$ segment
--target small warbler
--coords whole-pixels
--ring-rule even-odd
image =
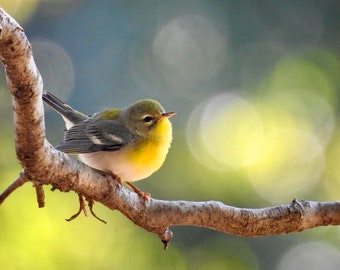
[[[96,113],[91,116],[88,116],[80,112],[75,110],[50,93],[46,91],[43,95],[43,100],[59,113],[64,119],[66,126],[64,141],[57,145],[56,149],[69,154],[78,154],[81,161],[95,169],[109,173],[112,175],[120,182],[126,183],[129,187],[146,200],[150,199],[150,194],[143,192],[131,184],[131,182],[143,179],[149,176],[161,167],[165,159],[171,144],[172,138],[172,127],[168,118],[174,115],[176,112],[165,112],[159,102],[149,99],[144,99],[137,102],[128,107],[121,109],[111,109]]]

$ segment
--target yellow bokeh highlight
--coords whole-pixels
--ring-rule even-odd
[[[254,107],[242,97],[232,94],[219,94],[207,100],[198,106],[193,112],[188,122],[187,135],[187,140],[191,150],[196,158],[203,164],[212,169],[225,171],[231,169],[241,168],[250,164],[256,161],[260,150],[263,137],[263,129],[261,121]]]
[[[334,56],[327,52],[320,49],[311,49],[289,55],[280,60],[266,81],[267,85],[265,86],[269,93],[290,93],[297,95],[301,92],[307,91],[310,94],[316,93],[323,97],[328,102],[339,102],[336,98],[335,84],[340,66],[339,63]]]
[[[297,54],[282,59],[267,79],[260,87],[255,100],[256,106],[259,110],[265,131],[265,143],[263,147],[264,158],[247,169],[250,181],[255,189],[261,196],[274,203],[278,203],[289,200],[295,197],[303,197],[315,187],[322,178],[325,167],[325,148],[333,135],[335,123],[334,105],[336,93],[334,88],[335,82],[334,69],[338,66],[331,55],[320,50],[313,50],[306,53]],[[320,68],[319,62],[323,63],[324,69]]]
[[[266,137],[266,142],[263,146],[263,152],[267,154],[258,162],[247,168],[248,177],[254,188],[262,197],[274,203],[280,203],[291,200],[296,197],[298,198],[309,192],[319,181],[324,165],[324,158],[322,148],[316,139],[312,135],[297,129],[286,129],[279,127],[276,131],[272,130]]]
[[[189,119],[187,129],[187,141],[194,156],[203,165],[211,170],[228,172],[236,169],[247,177],[254,189],[260,196],[273,203],[280,203],[296,198],[302,198],[312,191],[323,178],[326,163],[325,150],[334,135],[335,119],[334,106],[337,102],[334,98],[337,94],[335,90],[336,80],[334,69],[339,66],[331,55],[320,50],[311,50],[303,53],[298,53],[284,57],[252,95],[241,95],[239,91],[227,92],[211,97],[196,107]]]
[[[245,100],[239,97],[227,94],[222,94],[211,99],[205,108],[200,127],[200,131],[202,141],[207,153],[222,166],[243,167],[256,161],[258,153],[260,150],[263,137],[263,130],[261,121],[255,109]]]

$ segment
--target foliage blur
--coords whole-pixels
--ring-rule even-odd
[[[339,89],[340,7],[338,1],[215,1],[190,0],[186,1],[159,1],[151,0],[129,1],[51,0],[0,0],[0,5],[22,24],[32,44],[35,59],[43,78],[45,87],[78,109],[89,114],[110,107],[124,107],[138,99],[147,97],[159,100],[166,109],[178,112],[172,120],[174,127],[174,142],[164,166],[148,180],[137,183],[140,188],[161,199],[218,200],[233,206],[254,208],[289,203],[293,198],[315,200],[340,200],[340,157]],[[92,218],[81,217],[69,223],[63,221],[77,210],[77,196],[73,193],[52,192],[45,188],[46,206],[42,209],[37,208],[34,189],[28,183],[7,199],[0,209],[0,264],[2,269],[229,269],[237,270],[254,269],[338,269],[340,262],[340,233],[337,227],[319,228],[297,234],[254,238],[242,238],[200,228],[188,227],[174,227],[174,239],[165,253],[158,238],[137,227],[118,212],[112,212],[99,204],[95,205],[96,214],[109,222],[106,226]],[[20,173],[20,166],[15,158],[11,104],[2,68],[0,80],[0,189],[4,189]],[[47,109],[46,120],[48,139],[55,144],[63,138],[63,123],[57,114]]]

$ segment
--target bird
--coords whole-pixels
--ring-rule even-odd
[[[138,101],[127,107],[120,109],[110,109],[95,113],[92,115],[87,115],[76,110],[62,101],[50,92],[46,91],[42,94],[43,100],[57,112],[62,116],[66,127],[63,141],[54,148],[68,154],[78,155],[81,161],[91,167],[99,171],[111,174],[121,183],[124,183],[145,200],[150,200],[150,194],[140,190],[131,183],[148,177],[160,168],[164,162],[171,145],[172,139],[172,126],[169,118],[173,116],[175,112],[166,112],[162,106],[158,101],[150,99],[143,99]]]

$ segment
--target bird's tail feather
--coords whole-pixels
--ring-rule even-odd
[[[72,123],[77,123],[84,120],[88,118],[88,116],[74,109],[49,92],[45,91],[42,96],[43,100],[50,106],[55,110],[62,115],[65,120],[67,120],[66,119]]]

